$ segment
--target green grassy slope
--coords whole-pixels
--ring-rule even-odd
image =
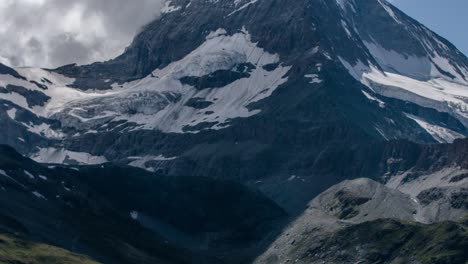
[[[348,227],[310,246],[301,260],[310,263],[318,263],[323,260],[329,263],[359,263],[365,259],[364,263],[405,263],[438,264],[468,263],[468,223],[445,222],[431,225],[425,225],[388,219],[384,219],[360,224]]]
[[[88,258],[88,257],[72,253],[66,250],[56,247],[44,244],[27,241],[17,238],[11,235],[4,234],[0,234],[0,264],[45,264],[43,263],[51,264],[95,264],[99,263]]]

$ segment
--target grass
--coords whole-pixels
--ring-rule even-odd
[[[88,257],[72,253],[66,250],[56,247],[44,244],[27,241],[5,234],[0,234],[0,264],[45,264],[43,263],[51,264],[99,264]]]
[[[310,245],[307,253],[303,256],[311,263],[320,263],[324,261],[328,263],[362,263],[388,263],[399,264],[409,263],[432,264],[459,264],[468,263],[468,228],[467,223],[445,222],[429,225],[389,219],[382,219],[347,227],[324,239]]]

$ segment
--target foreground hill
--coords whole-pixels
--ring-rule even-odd
[[[346,181],[332,187],[310,202],[305,212],[289,225],[269,248],[254,262],[258,264],[277,263],[412,263],[434,264],[439,263],[467,263],[468,253],[466,249],[468,245],[468,182],[453,188],[451,193],[437,193],[433,191],[414,198],[409,195],[368,179],[357,179],[352,181]],[[438,201],[437,205],[429,205]]]
[[[18,234],[27,239],[57,245],[61,247],[91,256],[97,260],[106,263],[246,263],[264,248],[280,228],[287,215],[281,208],[259,193],[234,182],[224,181],[198,177],[170,177],[162,176],[136,168],[118,166],[110,164],[87,167],[69,167],[45,166],[23,157],[9,147],[0,146],[0,229],[8,232]]]
[[[81,256],[56,247],[44,244],[26,241],[9,234],[0,234],[0,263],[8,264],[13,263],[41,264],[45,263],[52,264],[98,264],[98,263],[84,256]]]
[[[466,263],[468,259],[468,254],[466,250],[468,246],[468,223],[461,223],[447,222],[429,225],[430,226],[388,219],[384,219],[364,223],[344,228],[326,237],[315,237],[315,240],[310,240],[306,243],[300,240],[290,245],[291,251],[287,256],[281,256],[288,262],[309,264],[328,263],[332,264],[351,263],[379,263],[438,264]],[[275,256],[270,256],[256,263],[285,263]]]

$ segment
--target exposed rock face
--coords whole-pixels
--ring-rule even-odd
[[[369,179],[359,179],[351,181],[345,181],[329,189],[317,197],[320,209],[340,220],[355,222],[360,222],[373,220],[381,218],[395,218],[405,220],[414,220],[413,217],[416,211],[416,206],[409,196],[395,190],[391,189]]]
[[[416,198],[368,179],[358,179],[351,181],[345,181],[332,187],[310,202],[305,212],[289,225],[267,251],[257,259],[254,263],[285,263],[289,262],[302,263],[397,263],[401,261],[405,263],[464,263],[468,258],[463,248],[468,242],[466,224],[457,224],[453,222],[440,222],[438,221],[450,220],[462,223],[467,218],[466,209],[461,209],[466,203],[466,188],[454,185],[449,191],[438,188],[433,188],[422,191]],[[432,225],[424,225],[416,222],[433,223]],[[439,201],[448,195],[444,201]],[[434,206],[435,201],[438,205]]]
[[[465,248],[467,244],[467,224],[459,224],[451,222],[447,222],[429,225],[423,225],[388,219],[383,219],[350,226],[328,236],[321,237],[317,236],[308,244],[294,243],[291,247],[296,249],[296,252],[303,255],[293,254],[281,259],[287,262],[302,263],[331,263],[335,264],[344,263],[409,263],[413,264],[420,263],[428,264],[439,263],[465,263],[468,258]],[[283,263],[273,256],[256,263]],[[309,236],[314,236],[312,232]]]

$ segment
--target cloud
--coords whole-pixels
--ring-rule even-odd
[[[0,50],[0,62],[15,66],[57,67],[65,64],[74,63],[82,64],[111,59],[122,52],[142,27],[157,17],[161,8],[161,0],[25,0],[0,0],[0,40],[2,48]]]

